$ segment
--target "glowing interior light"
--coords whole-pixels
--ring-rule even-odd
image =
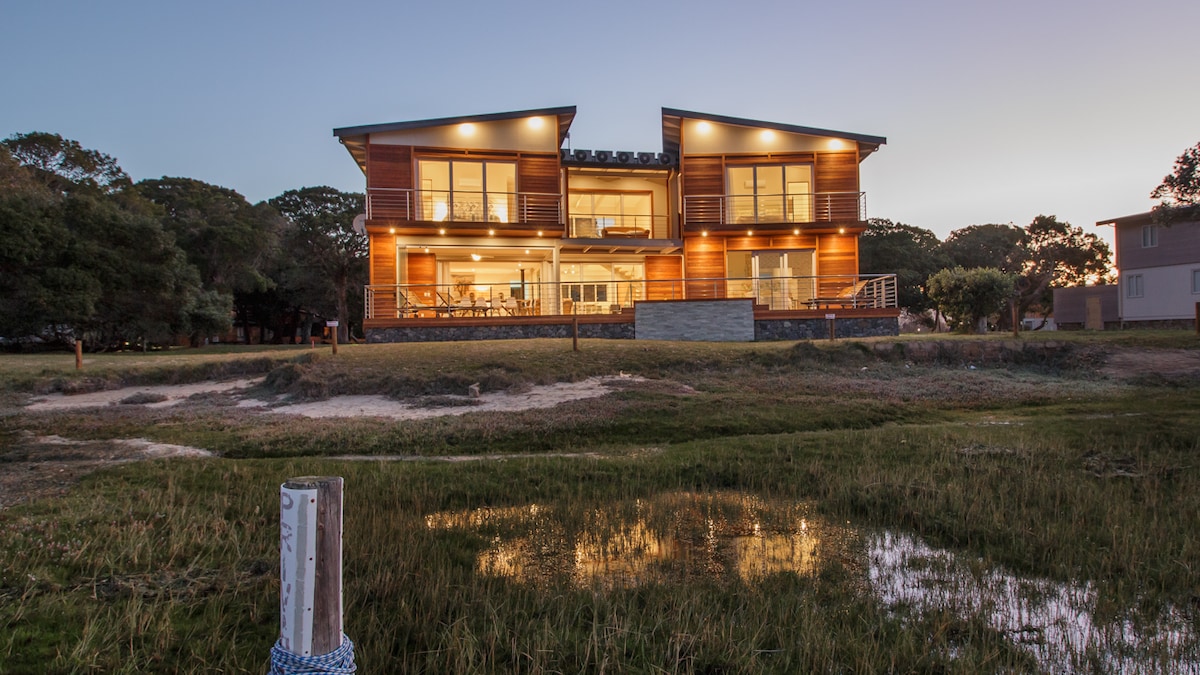
[[[695,127],[697,132],[703,134],[709,134],[712,130],[712,126],[709,122],[705,121],[699,121]]]
[[[495,234],[495,230],[493,229],[489,229],[488,234],[490,236],[494,236]]]
[[[436,222],[441,222],[446,220],[448,215],[448,204],[443,201],[434,201],[434,216],[433,220]]]
[[[747,230],[747,236],[753,236],[753,230]]]
[[[540,129],[544,126],[545,122],[542,117],[532,117],[528,119],[528,126],[532,129]]]
[[[439,235],[444,235],[446,234],[446,230],[443,228],[439,229]]]
[[[774,140],[775,136],[775,131],[768,129],[763,129],[760,134],[761,139],[765,142],[770,142]]]
[[[478,254],[473,253],[472,255],[471,253],[471,258],[472,260],[477,262],[481,260],[483,258]]]
[[[475,131],[475,126],[470,123],[464,123],[459,125],[459,133],[463,136],[469,137],[474,135]]]
[[[793,234],[795,235],[799,235],[800,230],[797,228],[793,230]]]
[[[395,229],[394,227],[390,227],[389,229],[389,233],[391,234],[395,234]]]
[[[844,227],[840,228],[839,229],[839,234],[845,234],[846,231]]]
[[[543,231],[539,230],[537,233],[538,238],[543,236]]]
[[[703,230],[702,233],[702,237],[707,237],[708,235],[708,234],[707,230]]]
[[[493,204],[492,209],[493,214],[499,222],[506,223],[510,222],[508,216],[507,204],[502,202]]]

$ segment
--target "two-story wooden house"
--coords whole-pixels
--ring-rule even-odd
[[[867,225],[858,164],[885,143],[885,138],[663,108],[661,150],[586,150],[564,147],[576,109],[562,107],[343,128],[333,130],[365,173],[367,193],[366,231],[370,240],[370,285],[367,290],[366,331],[401,328],[394,339],[411,339],[421,327],[522,326],[520,334],[538,334],[531,326],[561,324],[565,315],[592,324],[631,323],[636,302],[751,297],[758,311],[822,317],[833,308],[843,315],[896,316],[894,277],[858,275],[857,236]]]

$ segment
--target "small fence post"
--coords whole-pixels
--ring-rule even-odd
[[[579,327],[577,309],[577,305],[573,303],[572,308],[572,327],[573,347],[573,351],[578,352],[579,350],[578,340],[579,336]]]
[[[83,342],[81,339],[75,339],[75,370],[82,370],[83,364],[82,352]],[[1198,303],[1198,311],[1200,311],[1200,303]],[[1197,316],[1200,316],[1199,312]]]
[[[291,478],[280,486],[280,638],[271,651],[271,675],[284,675],[297,672],[354,672],[353,644],[343,633],[342,568],[343,479],[339,477],[309,477]]]

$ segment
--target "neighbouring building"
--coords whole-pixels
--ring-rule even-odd
[[[1126,327],[1192,327],[1196,319],[1197,305],[1200,301],[1200,222],[1177,222],[1167,225],[1156,224],[1153,211],[1098,222],[1098,226],[1114,226],[1116,265],[1119,271],[1119,286],[1117,297],[1119,323]]]
[[[712,306],[686,302],[743,300],[754,318],[754,339],[823,337],[828,314],[836,315],[838,335],[896,333],[895,276],[858,274],[858,235],[866,228],[865,195],[860,184],[859,164],[887,141],[881,137],[663,108],[661,150],[587,150],[564,147],[576,110],[574,106],[339,128],[333,131],[366,175],[367,206],[364,226],[370,242],[370,273],[364,326],[369,340],[380,341],[559,335],[574,322],[587,336],[634,337],[638,304],[678,301],[701,331]]]

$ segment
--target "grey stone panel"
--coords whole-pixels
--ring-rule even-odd
[[[829,339],[827,319],[764,319],[755,322],[755,337],[756,341],[823,339]],[[840,318],[835,320],[835,338],[856,338],[900,335],[898,318],[892,318]]]
[[[635,312],[636,338],[640,340],[725,341],[752,341],[756,338],[752,299],[740,300],[686,301],[661,301],[637,303]]]

